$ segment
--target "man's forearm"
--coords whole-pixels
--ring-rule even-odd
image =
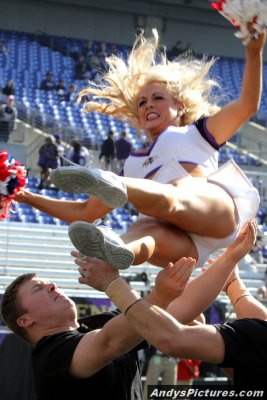
[[[188,324],[209,307],[209,306],[216,298],[221,291],[228,278],[236,264],[236,260],[231,257],[231,253],[226,250],[219,259],[214,262],[207,271],[198,276],[190,282],[182,295],[173,301],[167,309],[167,311],[183,324]]]
[[[110,296],[116,306],[125,314],[129,312],[132,306],[136,306],[138,301],[146,301],[142,303],[148,304],[148,306],[155,305],[166,309],[169,303],[155,288],[143,299],[142,299],[140,295],[129,286],[122,278],[118,277],[113,280],[109,286],[113,283],[115,292],[113,295],[111,290],[107,288]],[[113,348],[119,349],[119,354],[123,351],[127,352],[132,348],[138,345],[144,338],[134,328],[127,320],[124,315],[120,315],[105,325],[107,330],[106,347],[110,342]],[[119,331],[121,335],[115,335]],[[143,333],[147,333],[146,329]],[[103,333],[105,333],[104,329]]]
[[[266,307],[253,296],[246,287],[242,280],[238,277],[232,280],[229,284],[226,289],[226,293],[230,300],[235,312],[238,319],[245,318],[256,318],[266,320],[267,318],[267,311]]]
[[[162,351],[167,353],[168,347],[174,337],[177,339],[177,334],[176,327],[178,326],[178,322],[162,309],[155,305],[150,304],[144,299],[137,295],[133,295],[132,289],[120,278],[118,277],[114,293],[108,290],[108,295],[111,297],[113,302],[127,317],[120,321],[117,330],[123,330],[123,335],[118,340],[118,346],[122,346],[122,339],[128,346],[132,346],[134,342],[138,337],[136,332],[140,334],[139,338],[144,337],[149,343],[151,339],[155,347],[160,347]],[[157,328],[161,325],[161,329]]]
[[[109,283],[106,289],[106,292],[112,302],[125,314],[131,306],[137,301],[142,299],[138,292],[134,290],[119,276],[118,276]],[[155,287],[144,299],[151,304],[156,305],[164,309],[168,307],[170,301],[167,296],[162,293]]]
[[[170,301],[164,296],[160,295],[156,289],[155,287],[144,299],[149,303],[157,306],[165,310],[166,310],[170,303]]]

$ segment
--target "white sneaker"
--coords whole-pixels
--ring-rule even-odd
[[[75,221],[69,225],[68,233],[72,243],[78,251],[87,256],[97,258],[103,260],[117,269],[127,269],[132,263],[134,259],[134,253],[126,247],[126,246],[119,236],[109,228],[102,226],[96,226],[96,225],[81,221]]]
[[[60,167],[51,171],[50,178],[53,184],[58,188],[68,193],[86,193],[95,196],[108,206],[112,208],[118,208],[123,206],[128,201],[126,185],[121,181],[117,175],[109,171],[105,171],[95,168],[90,169],[82,166],[69,166],[65,167]]]

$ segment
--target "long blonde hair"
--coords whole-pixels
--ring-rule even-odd
[[[84,96],[89,96],[89,100],[84,103],[84,112],[96,111],[113,116],[139,129],[140,125],[137,116],[137,99],[141,88],[151,82],[161,83],[174,98],[184,105],[184,114],[180,121],[180,125],[188,125],[202,117],[212,115],[220,109],[215,102],[215,98],[212,94],[212,89],[219,84],[209,76],[210,70],[215,61],[214,57],[209,62],[205,56],[201,60],[186,56],[180,57],[172,61],[168,60],[165,52],[159,52],[159,40],[157,30],[153,29],[151,38],[145,38],[142,34],[138,36],[126,61],[118,55],[112,55],[106,58],[107,70],[103,75],[99,83],[89,82],[89,87],[79,92],[78,101],[81,101]]]

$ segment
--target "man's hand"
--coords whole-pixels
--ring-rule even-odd
[[[105,262],[99,259],[91,257],[85,256],[77,251],[72,251],[71,254],[75,258],[74,262],[79,266],[78,270],[81,276],[78,280],[81,284],[85,284],[94,288],[100,291],[104,292],[111,281],[119,275],[118,271],[111,266]]]
[[[166,308],[170,302],[181,295],[184,291],[186,287],[196,263],[195,259],[183,257],[174,264],[169,263],[167,267],[161,270],[158,274],[155,281],[155,287],[150,295],[151,297],[150,301],[153,299],[154,304]]]
[[[252,219],[242,228],[240,233],[234,242],[227,248],[226,253],[233,259],[235,263],[237,263],[250,251],[254,244],[256,239],[257,231],[257,223],[255,219]]]

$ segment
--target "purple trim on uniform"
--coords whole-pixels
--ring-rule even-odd
[[[195,163],[191,161],[185,160],[182,160],[178,161],[178,164],[187,163],[193,165],[198,165],[198,163]]]
[[[162,166],[162,165],[158,167],[148,173],[144,178],[144,179],[148,179],[156,173]]]
[[[199,131],[199,132],[204,139],[214,148],[218,151],[225,143],[223,143],[220,145],[218,144],[213,136],[209,131],[207,128],[207,121],[209,117],[204,117],[202,121],[203,121],[203,131]]]

